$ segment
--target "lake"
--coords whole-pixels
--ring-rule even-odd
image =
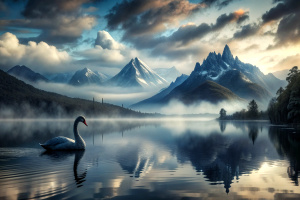
[[[86,142],[87,146],[85,151],[59,151],[47,152],[38,145],[56,136],[74,137],[72,129],[74,120],[47,120],[39,119],[37,120],[15,121],[5,120],[0,122],[0,199],[151,199],[270,199],[300,199],[300,189],[298,181],[300,166],[300,138],[293,129],[279,126],[273,126],[265,121],[232,122],[206,121],[198,119],[160,119],[144,120],[140,119],[122,120],[87,119],[88,127],[79,123],[79,132]]]

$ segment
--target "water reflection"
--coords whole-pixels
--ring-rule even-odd
[[[80,161],[84,155],[85,151],[86,150],[72,150],[70,151],[44,151],[41,155],[41,156],[45,156],[53,161],[59,162],[63,162],[66,159],[74,156],[74,161],[73,168],[74,178],[76,182],[77,187],[79,187],[83,186],[83,182],[85,182],[85,180],[87,173],[87,169],[86,169],[78,175],[78,166]]]
[[[297,187],[299,184],[299,180],[298,182],[299,177],[300,167],[300,137],[299,133],[297,134],[294,129],[281,128],[275,127],[270,127],[269,134],[270,139],[273,143],[279,155],[283,158],[288,158],[290,165],[287,169],[287,172],[289,177],[294,183]]]
[[[222,200],[225,196],[230,199],[246,199],[252,197],[266,199],[294,197],[299,197],[298,179],[300,168],[300,138],[292,131],[278,127],[273,127],[263,122],[246,122],[214,121],[210,122],[190,121],[184,122],[152,121],[148,122],[136,121],[95,121],[90,122],[88,128],[82,131],[82,135],[87,144],[87,149],[83,151],[68,151],[42,152],[37,143],[48,138],[60,135],[72,135],[72,121],[65,121],[59,128],[57,122],[48,122],[27,124],[24,122],[13,125],[6,125],[5,129],[0,130],[0,144],[10,148],[0,148],[0,180],[6,184],[0,190],[0,198],[10,197],[15,198],[9,194],[17,194],[27,198],[41,197],[41,192],[45,198],[96,199],[114,198],[119,199],[142,199],[146,197],[150,199],[187,199],[192,198],[204,199],[209,198]],[[36,142],[36,150],[25,154],[15,150],[15,146],[25,147]],[[21,139],[13,144],[13,138],[23,135]],[[26,131],[25,136],[21,128],[15,127],[21,125]],[[6,137],[10,138],[8,143],[1,141]],[[14,187],[17,189],[8,193],[9,189]],[[38,124],[37,128],[32,124]],[[44,187],[40,187],[42,181]]]

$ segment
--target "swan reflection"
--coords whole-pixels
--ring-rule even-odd
[[[50,159],[54,161],[58,161],[61,162],[74,155],[75,155],[73,167],[74,179],[76,183],[77,187],[79,187],[83,186],[83,182],[87,181],[85,179],[85,178],[87,174],[87,169],[85,169],[83,173],[78,174],[78,167],[79,163],[83,156],[85,152],[85,150],[74,150],[72,151],[46,151],[41,154],[41,156],[46,156]]]

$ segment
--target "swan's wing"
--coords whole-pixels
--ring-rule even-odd
[[[42,145],[46,146],[54,146],[65,143],[75,143],[75,141],[74,140],[63,136],[58,136],[60,137],[56,137],[51,139],[47,141]]]

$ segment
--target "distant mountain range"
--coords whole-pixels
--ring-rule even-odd
[[[71,78],[69,82],[69,84],[76,86],[88,85],[92,84],[96,84],[100,85],[106,81],[108,78],[109,80],[109,76],[106,75],[98,72],[94,72],[91,70],[87,68],[84,68],[84,69],[76,71],[74,75]]]
[[[134,58],[136,59],[131,59],[131,61],[116,75],[106,82],[106,84],[111,86],[126,87],[132,87],[151,88],[160,88],[164,87],[168,85],[168,83],[165,79],[161,77],[153,70],[149,67],[142,61],[138,58]]]
[[[67,73],[63,73],[49,74],[44,76],[49,79],[51,82],[60,83],[68,83],[71,79],[74,74],[74,72],[65,72]]]
[[[152,106],[158,102],[159,102],[167,95],[176,87],[184,82],[188,77],[188,75],[182,74],[181,76],[177,77],[177,78],[174,83],[173,81],[167,88],[163,89],[157,94],[136,104],[132,105],[131,107],[135,108],[136,107],[142,107],[146,106],[148,108]]]
[[[29,68],[23,65],[17,65],[15,66],[6,72],[8,73],[13,76],[14,76],[19,79],[25,81],[27,81],[35,83],[41,81],[48,82],[49,80],[47,78],[40,74],[33,71]]]
[[[9,117],[15,117],[19,118],[24,117],[55,116],[66,116],[70,115],[75,116],[79,114],[84,114],[90,116],[96,116],[119,117],[123,116],[140,117],[146,117],[147,115],[137,112],[121,107],[105,103],[100,103],[82,99],[68,97],[54,93],[37,89],[32,86],[21,81],[1,70],[0,71],[0,107],[7,110],[11,109],[10,112],[0,112],[0,118]]]
[[[241,62],[237,57],[234,58],[227,44],[222,54],[213,52],[209,53],[208,57],[203,62],[201,66],[200,63],[196,63],[195,68],[187,79],[179,85],[174,88],[165,95],[157,95],[133,105],[136,108],[140,108],[148,104],[164,105],[173,100],[177,100],[187,104],[191,104],[201,100],[205,100],[214,103],[225,100],[244,100],[242,99],[250,100],[254,99],[262,103],[267,103],[274,94],[275,94],[279,87],[284,86],[286,82],[278,79],[272,74],[265,75],[255,66]]]
[[[274,76],[281,80],[286,80],[287,77],[289,72],[289,69],[284,69],[286,70],[282,70],[274,72],[273,73]]]
[[[178,76],[179,73],[175,67],[167,68],[158,68],[154,70],[138,58],[131,59],[129,63],[117,74],[111,78],[104,74],[85,68],[74,73],[68,73],[54,74],[47,76],[49,79],[38,73],[34,72],[26,66],[15,66],[7,72],[22,80],[33,82],[41,81],[67,83],[76,86],[95,84],[107,87],[114,86],[125,88],[130,88],[135,87],[143,89],[161,89],[157,94],[131,106],[139,109],[148,106],[156,105],[163,106],[173,100],[178,100],[185,104],[192,104],[201,101],[208,101],[214,103],[222,101],[242,101],[254,99],[260,103],[264,104],[268,102],[272,96],[274,96],[279,87],[286,85],[286,81],[281,80],[277,78],[272,74],[265,75],[255,66],[240,61],[238,57],[234,58],[227,44],[222,53],[223,54],[212,52],[204,59],[202,64],[196,63],[195,67],[190,76],[184,75]],[[175,80],[169,84],[170,80]]]
[[[112,86],[116,86],[126,88],[136,87],[145,88],[162,88],[167,86],[180,75],[179,71],[175,67],[167,68],[160,68],[154,69],[159,73],[157,73],[148,66],[141,60],[139,58],[135,58],[130,61],[120,72],[113,77],[96,71],[92,71],[92,70],[88,68],[84,68],[75,72],[60,73],[54,74],[48,74],[44,76],[40,74],[35,72],[29,68],[25,66],[21,66],[17,65],[9,70],[7,72],[19,79],[30,83],[31,82],[35,83],[40,81],[69,84],[75,86],[80,86],[94,84],[99,85]]]
[[[153,69],[159,76],[163,78],[169,83],[170,83],[176,80],[176,78],[180,76],[181,74],[176,68],[176,67],[172,66],[174,67],[168,68],[157,68]]]

